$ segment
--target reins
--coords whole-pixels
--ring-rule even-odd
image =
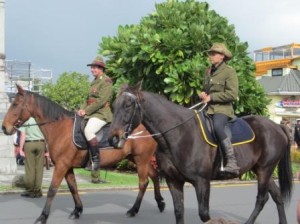
[[[58,119],[54,120],[52,120],[44,122],[32,124],[28,124],[24,125],[25,121],[22,125],[18,126],[16,125],[21,122],[21,120],[18,120],[18,123],[17,122],[14,126],[13,125],[14,129],[19,130],[20,127],[24,127],[37,126],[41,126],[51,123],[59,121],[62,121]],[[30,114],[30,110],[29,112],[26,102],[27,98],[27,92],[25,92],[24,97],[24,101],[21,112],[20,111],[20,116],[23,112],[25,108]],[[75,117],[73,116],[68,118],[66,119],[72,119]]]
[[[163,135],[168,132],[182,125],[193,118],[200,112],[206,108],[207,103],[199,102],[201,103],[196,104],[189,108],[189,109],[193,109],[201,105],[203,106],[198,110],[197,111],[194,115],[190,117],[181,123],[172,127],[171,128],[164,131],[165,132],[160,132],[148,135],[142,135],[144,136],[139,135],[141,134],[145,131],[141,131],[130,135],[126,138],[131,139],[146,138],[151,137]]]
[[[22,125],[18,128],[23,127],[38,126],[42,126],[47,124],[56,122],[69,119],[73,119],[75,117],[70,117],[68,118],[67,118],[59,120],[53,120],[45,122],[38,123],[32,124],[31,124]]]

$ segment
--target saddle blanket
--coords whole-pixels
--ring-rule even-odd
[[[227,126],[231,133],[231,141],[233,145],[238,145],[245,144],[251,142],[255,139],[255,135],[253,131],[246,121],[245,121],[241,118],[237,118],[233,120],[235,121],[230,121]],[[206,118],[203,113],[198,113],[196,110],[195,112],[197,115],[199,122],[200,129],[207,143],[217,148],[218,144],[218,143],[212,132],[213,128],[213,127],[210,126],[210,122],[207,120],[210,118]]]

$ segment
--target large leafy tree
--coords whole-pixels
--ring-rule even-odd
[[[267,111],[266,107],[269,102],[262,87],[256,81],[254,75],[255,66],[252,60],[247,53],[248,44],[241,42],[235,32],[234,26],[229,24],[227,19],[217,14],[214,10],[210,10],[208,3],[191,0],[182,1],[176,0],[170,0],[164,3],[156,4],[156,11],[153,13],[141,19],[140,25],[133,25],[119,26],[117,35],[112,37],[103,37],[100,46],[99,53],[107,57],[108,74],[117,80],[116,87],[125,81],[133,84],[143,80],[143,88],[147,90],[166,95],[171,100],[177,103],[189,106],[199,102],[198,94],[202,88],[203,75],[206,69],[209,65],[207,51],[214,42],[224,42],[232,52],[234,56],[228,64],[236,69],[239,79],[240,91],[239,98],[235,104],[235,110],[237,115],[254,114],[259,114],[266,115]]]
[[[53,83],[48,83],[43,85],[42,92],[43,95],[50,98],[50,99],[64,107],[66,109],[70,110],[74,110],[79,108],[81,104],[85,99],[84,97],[88,94],[89,83],[88,76],[80,73],[74,72],[69,73],[65,72],[66,73],[61,74],[58,79],[56,83],[52,84]]]

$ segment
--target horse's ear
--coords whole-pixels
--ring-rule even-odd
[[[142,89],[143,80],[139,81],[135,86],[134,84],[133,89],[139,92],[143,90]]]
[[[22,87],[20,85],[16,84],[17,90],[18,90],[18,94],[23,95],[24,95],[24,91]]]

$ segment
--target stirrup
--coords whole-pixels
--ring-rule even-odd
[[[225,172],[233,174],[239,175],[239,168],[235,169],[230,168],[228,167],[224,167],[222,171],[223,172]]]

